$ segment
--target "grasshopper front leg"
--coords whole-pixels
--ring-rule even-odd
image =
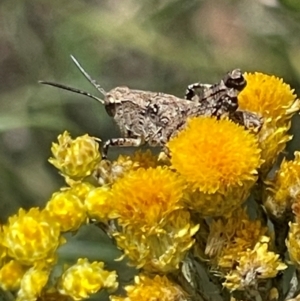
[[[145,139],[142,137],[138,137],[136,138],[113,138],[106,141],[103,146],[103,151],[102,158],[105,159],[107,158],[108,151],[109,147],[113,146],[124,147],[138,147],[144,144],[145,144]]]

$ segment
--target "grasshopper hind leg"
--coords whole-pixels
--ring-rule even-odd
[[[205,91],[206,91],[211,88],[212,85],[207,84],[195,83],[194,84],[190,84],[187,88],[185,94],[185,99],[193,101],[201,101],[205,96]]]

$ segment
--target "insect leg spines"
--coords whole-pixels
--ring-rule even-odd
[[[188,86],[185,93],[185,99],[194,101],[198,101],[204,97],[205,91],[206,90],[212,87],[212,85],[207,84],[195,83]],[[194,97],[197,96],[197,98]]]
[[[212,85],[199,83],[195,83],[188,86],[186,90],[185,97],[186,99],[190,100],[197,95],[200,99],[202,93],[204,98],[205,91],[212,89],[212,90],[223,89],[222,87],[224,87],[224,89],[234,89],[238,91],[239,92],[243,90],[247,84],[243,74],[240,69],[234,69],[226,74],[223,78],[219,84]]]
[[[107,158],[108,151],[109,147],[113,146],[124,147],[138,147],[144,144],[145,144],[145,139],[142,137],[138,137],[136,138],[113,138],[106,141],[103,145],[103,151],[102,158],[105,159]]]

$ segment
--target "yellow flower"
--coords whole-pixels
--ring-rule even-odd
[[[45,210],[49,212],[49,214],[60,226],[62,232],[70,231],[74,231],[78,229],[87,219],[85,207],[82,201],[73,193],[72,189],[68,190],[54,193],[51,198],[48,202],[46,206]]]
[[[26,212],[22,209],[20,209],[18,215],[15,215],[9,218],[8,225],[3,227],[4,231],[3,243],[8,249],[8,255],[26,265],[30,265],[35,263],[40,260],[45,260],[52,263],[55,259],[54,253],[58,247],[63,241],[60,235],[60,229],[59,224],[52,219],[47,212],[41,211],[37,208],[33,208]]]
[[[118,179],[122,177],[131,170],[135,170],[139,168],[147,168],[151,167],[154,168],[158,165],[157,161],[157,157],[152,154],[150,150],[143,152],[141,150],[137,150],[132,156],[128,156],[120,155],[116,161],[111,162],[107,160],[102,160],[98,165],[96,169],[94,174],[98,181],[99,185],[109,185],[114,183]]]
[[[265,177],[276,160],[279,153],[284,150],[287,141],[291,140],[291,136],[286,133],[290,127],[290,120],[294,113],[299,111],[299,101],[290,86],[284,83],[282,79],[261,73],[245,74],[245,77],[247,81],[247,86],[239,95],[239,109],[246,110],[258,113],[264,118],[264,124],[258,136],[262,152],[262,157],[265,161],[261,169],[261,173]]]
[[[214,118],[204,117],[190,119],[186,128],[168,143],[168,147],[171,152],[171,164],[187,181],[191,190],[195,192],[188,202],[189,206],[204,216],[218,215],[222,215],[229,212],[238,207],[243,203],[249,194],[250,189],[257,179],[257,169],[261,163],[257,140],[254,135],[244,129],[236,124],[226,119],[218,120]]]
[[[290,259],[298,268],[300,265],[300,225],[297,223],[291,223],[290,221],[289,225],[290,229],[289,230],[288,237],[286,241],[286,246],[287,246],[290,257]]]
[[[279,255],[274,253],[268,250],[269,237],[262,236],[259,242],[255,245],[253,249],[249,249],[245,252],[241,252],[236,259],[237,264],[236,268],[228,273],[225,278],[227,280],[222,284],[231,291],[238,290],[246,290],[252,287],[256,287],[258,283],[261,279],[273,278],[281,271],[288,267],[279,259]]]
[[[185,185],[182,178],[167,168],[159,167],[145,169],[141,168],[135,171],[132,171],[116,182],[113,186],[111,191],[112,195],[112,201],[119,224],[126,226],[127,225],[135,226],[140,228],[140,231],[145,231],[153,228],[165,219],[168,214],[183,207],[182,203],[183,191]]]
[[[248,215],[246,209],[240,208],[231,214],[231,216],[227,219],[221,218],[213,220],[210,226],[210,230],[205,251],[206,254],[209,255],[211,262],[215,264],[223,270],[231,268],[236,264],[236,260],[240,252],[245,251],[249,248],[253,248],[261,236],[264,235],[268,231],[267,227],[263,227],[260,220],[251,220]]]
[[[276,161],[279,154],[284,151],[287,142],[291,140],[292,136],[287,133],[290,127],[290,123],[283,125],[279,127],[273,125],[273,124],[266,121],[263,126],[258,136],[259,142],[260,147],[262,151],[261,153],[261,157],[264,161],[259,171],[261,176],[261,178],[265,178]]]
[[[59,291],[61,294],[70,296],[74,300],[82,300],[88,298],[91,294],[95,293],[101,289],[106,288],[112,291],[118,287],[118,282],[116,281],[117,275],[115,271],[110,272],[103,269],[105,263],[101,262],[97,262],[89,263],[88,259],[79,258],[77,263],[66,270],[61,277],[59,284]]]
[[[17,261],[15,260],[11,260],[3,266],[0,271],[0,285],[3,290],[9,290],[13,291],[18,290],[23,276],[25,272],[25,268]]]
[[[184,301],[188,300],[188,296],[182,291],[180,287],[169,281],[166,276],[162,276],[156,275],[153,279],[148,277],[144,275],[140,275],[135,277],[135,284],[133,285],[126,286],[125,289],[127,293],[127,297],[110,296],[110,301],[154,301]]]
[[[110,205],[114,208],[113,213],[118,222],[119,227],[117,232],[111,234],[114,235],[118,245],[129,258],[132,264],[145,269],[164,272],[177,269],[179,263],[183,258],[189,248],[193,245],[194,241],[193,236],[198,229],[191,221],[190,215],[188,211],[182,208],[182,199],[185,186],[184,182],[181,177],[167,168],[161,167],[145,169],[141,168],[135,171],[130,172],[116,182],[111,189],[111,200]]]
[[[85,177],[90,175],[93,171],[95,167],[101,160],[101,155],[98,149],[99,147],[97,139],[89,136],[87,134],[76,138],[75,140],[72,139],[69,133],[65,131],[63,134],[58,136],[58,143],[53,143],[51,149],[53,156],[54,157],[49,159],[49,162],[59,169],[64,176],[69,177],[73,179],[81,179]]]
[[[157,226],[153,225],[153,229],[147,231],[143,231],[137,227],[122,227],[119,232],[114,232],[113,235],[115,237],[118,247],[123,250],[124,256],[128,256],[131,264],[138,268],[142,268],[146,271],[153,272],[166,273],[174,271],[179,269],[179,265],[185,257],[187,252],[194,245],[194,239],[193,237],[200,227],[198,225],[194,226],[191,221],[189,212],[184,210],[176,210],[176,211],[168,215],[165,221],[163,221]]]
[[[111,201],[111,194],[110,190],[111,189],[106,186],[101,186],[103,187],[98,187],[91,191],[90,192],[87,196],[86,201],[85,199],[85,204],[88,215],[92,218],[94,218],[100,221],[105,221],[109,219],[110,217],[113,218],[114,206],[112,202]]]
[[[245,73],[244,76],[247,82],[247,87],[238,95],[239,105],[240,109],[258,113],[267,120],[271,118],[273,122],[281,124],[285,123],[290,120],[290,119],[295,112],[299,110],[299,103],[294,92],[288,84],[284,83],[282,79],[262,73],[257,72],[253,73]]]
[[[274,178],[272,181],[267,181],[268,188],[265,194],[265,198],[264,205],[270,214],[277,219],[285,220],[287,212],[290,212],[292,204],[300,197],[300,184],[299,180],[300,176],[300,152],[295,152],[295,156],[294,160],[289,161],[283,160],[279,169],[278,169]]]
[[[19,291],[18,292],[16,301],[35,301],[41,294],[43,289],[47,283],[49,277],[50,271],[50,270],[44,267],[39,266],[35,266],[31,268],[30,268],[24,275],[21,281],[21,286]]]
[[[83,202],[84,202],[88,194],[94,189],[95,189],[95,186],[87,182],[72,182],[74,183],[69,183],[71,184],[70,187],[65,187],[60,190],[65,191],[71,191],[72,194],[76,196]]]

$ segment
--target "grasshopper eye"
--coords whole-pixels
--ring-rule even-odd
[[[107,94],[106,97],[106,103],[109,104],[107,105],[112,104],[116,102],[114,97],[110,94]]]
[[[107,93],[105,97],[105,108],[108,114],[108,115],[113,117],[114,116],[116,112],[116,108],[115,107],[116,101],[115,97],[111,94]]]

